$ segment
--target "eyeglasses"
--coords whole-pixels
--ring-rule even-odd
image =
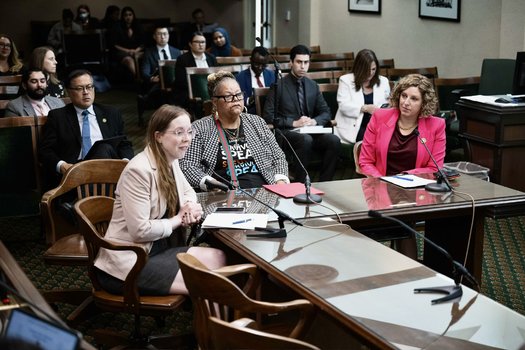
[[[181,138],[186,135],[187,136],[190,138],[192,138],[194,133],[193,129],[189,129],[185,131],[183,130],[165,131],[165,133],[173,134],[175,137],[180,138]]]
[[[191,42],[197,44],[201,45],[206,44],[206,41],[193,41]]]
[[[226,102],[233,102],[243,100],[244,94],[243,92],[239,92],[239,93],[231,95],[225,95],[220,96],[218,95],[212,97],[222,99]]]
[[[73,90],[77,92],[90,92],[94,90],[94,85],[85,85],[87,86],[83,86],[71,87],[68,89]]]
[[[1,43],[0,44],[0,48],[11,48],[11,44]]]

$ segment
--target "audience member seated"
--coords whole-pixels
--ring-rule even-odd
[[[268,62],[269,54],[266,48],[259,46],[252,49],[250,60],[250,68],[242,71],[236,77],[245,98],[245,104],[248,109],[248,113],[255,114],[256,110],[255,102],[253,96],[253,89],[260,87],[268,87],[275,82],[275,75],[274,71],[266,68]]]
[[[47,42],[55,51],[59,55],[63,53],[63,42],[64,32],[72,32],[77,33],[82,31],[82,26],[72,20],[75,18],[73,13],[70,8],[65,8],[62,12],[62,21],[56,23],[50,30],[48,37]]]
[[[148,126],[146,148],[128,163],[123,172],[117,185],[113,214],[105,237],[110,240],[142,246],[149,253],[149,258],[139,277],[138,284],[139,293],[151,295],[188,294],[175,255],[180,252],[186,252],[201,260],[210,270],[224,266],[226,262],[225,254],[218,249],[206,247],[176,247],[169,245],[176,236],[183,235],[183,229],[198,222],[201,218],[203,211],[195,193],[181,171],[178,161],[183,157],[191,142],[192,136],[192,128],[190,118],[186,111],[179,107],[164,104],[152,116]],[[123,282],[133,266],[135,253],[127,251],[108,251],[102,248],[95,262],[98,279],[105,290],[117,294],[123,294]]]
[[[135,15],[134,10],[130,7],[124,7],[121,12],[121,19],[119,25],[114,27],[110,35],[110,45],[114,62],[124,65],[131,74],[132,78],[136,76],[137,70],[135,57],[141,57],[144,47],[144,32],[142,27]]]
[[[264,184],[274,184],[289,183],[288,174],[288,166],[284,154],[277,144],[274,136],[261,117],[250,114],[244,113],[243,94],[232,73],[223,71],[208,75],[208,88],[213,104],[213,114],[193,122],[194,139],[186,155],[181,161],[181,167],[190,184],[205,191],[212,189],[207,183],[224,182],[219,178],[214,178],[216,173],[228,181],[243,188],[251,188],[260,187]]]
[[[337,125],[334,130],[336,135],[340,138],[343,143],[354,143],[362,140],[367,126],[371,116],[377,108],[388,102],[390,91],[390,86],[387,78],[379,75],[379,64],[375,54],[372,50],[364,49],[359,51],[355,59],[353,67],[353,73],[343,75],[339,79],[339,85],[337,94],[338,108],[335,118]]]
[[[103,29],[108,30],[112,30],[114,26],[115,26],[119,24],[120,16],[120,9],[118,6],[114,5],[109,5],[106,9],[104,18],[100,21],[100,28]]]
[[[48,81],[47,94],[51,96],[60,98],[65,96],[65,91],[63,83],[58,79],[57,74],[57,63],[54,52],[52,48],[48,46],[42,46],[34,49],[29,60],[29,68],[36,68],[40,69],[45,72],[48,76]]]
[[[115,148],[111,143],[105,143],[96,148],[86,157],[91,147],[96,141],[118,136],[124,136],[124,122],[119,111],[112,107],[95,104],[95,94],[92,74],[86,70],[75,70],[68,75],[66,85],[71,99],[71,103],[62,108],[51,110],[48,115],[48,119],[43,129],[43,136],[39,151],[39,156],[42,163],[44,176],[49,188],[53,188],[58,184],[61,177],[73,164],[83,160],[96,158],[131,159],[134,155],[131,143],[124,138]]]
[[[217,27],[214,31],[212,35],[213,40],[210,47],[207,50],[207,52],[212,54],[217,57],[242,56],[242,51],[238,48],[231,44],[230,36],[226,29],[221,27]]]
[[[331,120],[331,112],[316,82],[305,76],[308,71],[311,53],[309,48],[303,45],[297,45],[290,50],[291,73],[279,81],[278,85],[274,85],[266,99],[264,111],[264,118],[267,123],[272,123],[277,130],[277,138],[282,146],[287,143],[282,143],[283,135],[288,139],[304,167],[308,167],[312,153],[316,150],[322,153],[322,162],[319,181],[329,181],[333,179],[335,172],[341,145],[339,138],[332,134],[309,134],[296,132],[291,129],[307,126],[328,126]],[[292,167],[296,181],[304,182],[306,174],[299,162],[294,161]],[[277,95],[278,103],[274,99],[274,88],[278,88]]]
[[[23,73],[24,67],[23,62],[20,60],[18,51],[14,42],[10,37],[5,34],[0,34],[0,76],[11,75],[18,75]]]
[[[373,114],[364,136],[359,159],[360,170],[367,176],[376,177],[406,173],[415,174],[436,172],[437,168],[414,131],[417,130],[437,162],[442,168],[445,154],[445,123],[444,119],[432,116],[437,106],[437,98],[431,82],[428,78],[418,74],[411,74],[401,79],[395,87],[390,100],[392,108],[384,109],[377,109]]]
[[[6,107],[5,115],[6,117],[15,116],[47,116],[50,110],[63,107],[65,105],[62,99],[46,95],[47,89],[48,77],[46,73],[39,69],[34,68],[24,72],[21,84],[25,94],[9,102]]]
[[[183,37],[183,41],[184,45],[191,42],[191,38],[195,32],[201,32],[205,37],[207,42],[207,46],[211,46],[211,35],[215,29],[218,25],[218,23],[207,23],[205,20],[205,16],[204,11],[200,8],[196,8],[192,13],[192,17],[193,21],[184,29]]]
[[[152,98],[158,100],[160,97],[160,75],[159,60],[173,60],[178,58],[181,54],[180,50],[168,44],[169,40],[169,33],[168,28],[161,26],[157,26],[154,31],[153,38],[156,44],[154,47],[148,48],[145,51],[143,58],[141,70],[144,83],[144,94],[143,98],[148,99]]]
[[[217,62],[214,56],[205,52],[206,48],[206,40],[202,32],[194,32],[189,41],[190,50],[178,57],[176,64],[175,71],[174,96],[175,104],[187,108],[189,105],[188,84],[186,74],[186,67],[212,67],[217,65]]]
[[[82,4],[77,7],[77,15],[75,19],[75,22],[81,26],[83,31],[84,30],[91,30],[98,29],[100,26],[100,22],[97,17],[92,17],[90,11],[89,6],[86,4]]]

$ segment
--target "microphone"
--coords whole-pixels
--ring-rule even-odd
[[[429,155],[438,170],[437,173],[437,183],[430,183],[425,186],[425,190],[432,192],[448,192],[452,191],[452,187],[448,179],[444,174],[426,144],[426,139],[422,138],[417,128],[414,131],[420,141]]]
[[[289,141],[281,130],[277,128],[273,129],[278,131],[283,138],[286,142],[294,155],[295,159],[296,159],[306,175],[305,178],[305,193],[294,196],[293,200],[295,203],[310,204],[318,203],[322,202],[322,198],[318,195],[309,193],[311,192],[311,180],[308,173],[307,169],[306,169]]]
[[[224,192],[228,192],[229,190],[228,186],[220,182],[216,182],[209,179],[206,179],[205,182],[207,189],[218,189]]]
[[[278,217],[279,229],[268,228],[264,229],[255,229],[259,231],[264,231],[269,232],[264,234],[247,234],[248,237],[280,238],[286,237],[287,235],[286,229],[284,227],[284,221],[287,220],[299,226],[303,226],[303,224],[298,221],[282,211],[272,207],[266,203],[263,202],[239,186],[235,186],[223,177],[215,172],[210,166],[206,159],[202,159],[201,164],[207,169],[211,170],[214,176],[218,177],[219,179],[228,184],[229,187],[240,191],[244,194],[273,211]]]
[[[368,216],[375,218],[381,218],[395,222],[403,227],[416,236],[422,239],[446,257],[452,265],[452,272],[455,285],[449,286],[426,288],[418,288],[414,289],[414,293],[433,293],[446,294],[446,296],[431,301],[432,305],[455,299],[460,297],[463,295],[462,288],[460,284],[462,275],[479,291],[479,285],[477,281],[463,265],[453,259],[449,252],[426,237],[402,221],[394,217],[388,216],[374,210],[368,210]]]

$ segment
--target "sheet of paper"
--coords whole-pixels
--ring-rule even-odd
[[[202,224],[202,228],[223,228],[246,229],[253,229],[257,227],[263,228],[267,226],[268,216],[267,214],[251,214],[229,213],[212,213],[207,216]]]
[[[295,182],[290,184],[268,185],[263,185],[264,188],[268,190],[286,198],[291,198],[299,194],[304,194],[306,189],[304,183]],[[311,194],[323,195],[323,192],[313,187],[310,187]]]
[[[328,127],[318,126],[306,126],[302,127],[293,129],[293,131],[301,133],[312,134],[332,133],[333,132],[332,128]]]
[[[415,175],[409,174],[405,174],[403,175],[385,176],[380,178],[383,180],[404,188],[411,188],[422,187],[430,183],[435,183],[436,180],[427,179]]]
[[[496,102],[497,99],[503,97],[509,98],[514,97],[522,97],[525,95],[474,95],[472,96],[462,96],[461,99],[469,100],[475,102],[484,103],[502,107],[511,107],[522,106],[525,104],[521,103],[506,103]]]

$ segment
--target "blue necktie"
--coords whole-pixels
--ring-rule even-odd
[[[82,131],[82,159],[84,159],[87,154],[92,146],[91,142],[90,133],[89,116],[89,112],[85,109],[82,113],[83,118]]]

